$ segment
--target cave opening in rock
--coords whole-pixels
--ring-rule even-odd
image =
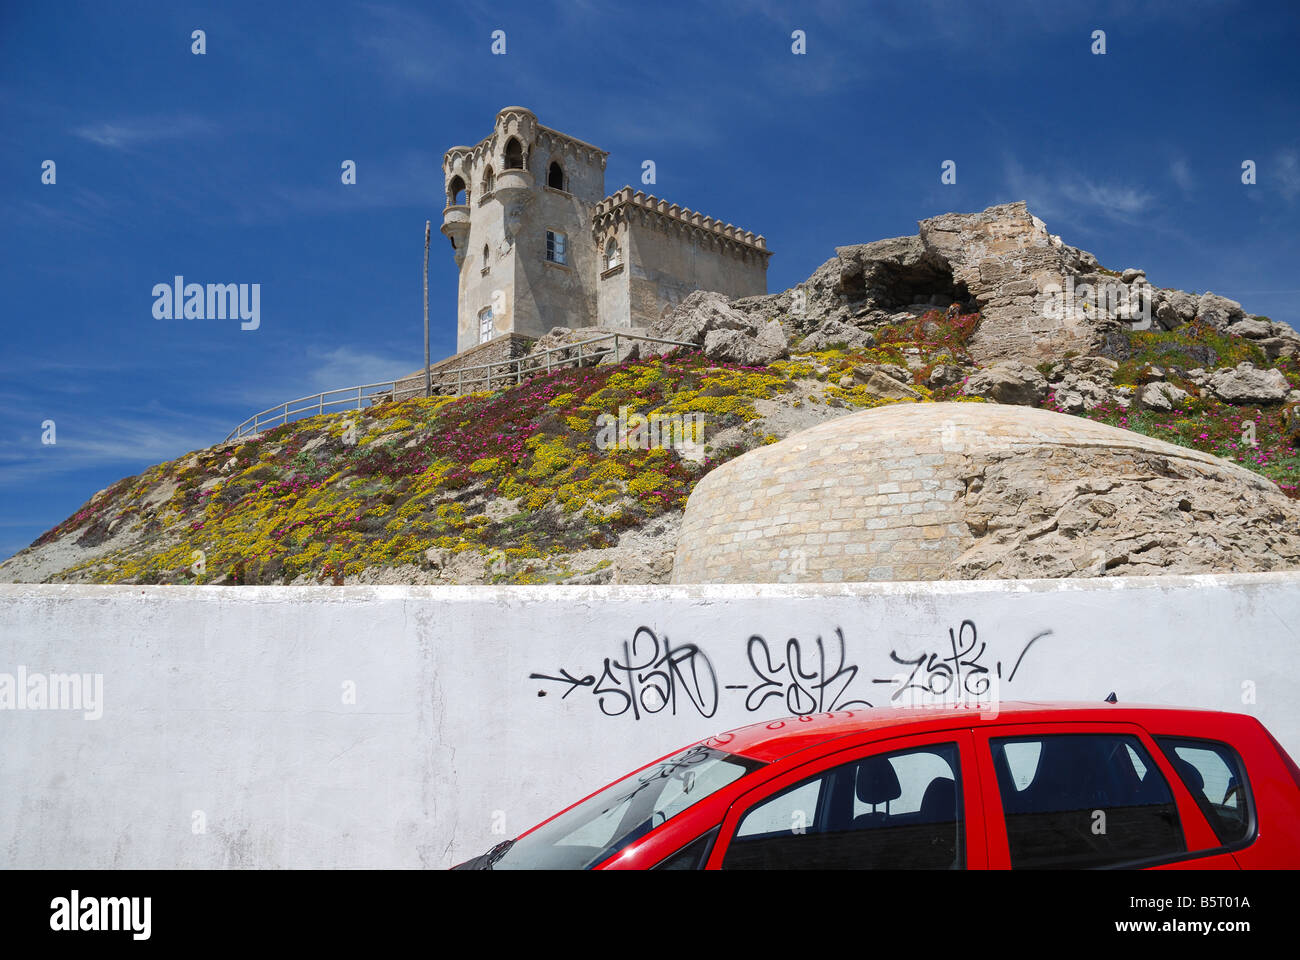
[[[950,265],[939,256],[927,256],[900,262],[893,260],[880,260],[869,264],[865,270],[842,274],[841,291],[850,304],[864,303],[873,309],[894,312],[925,306],[943,309],[956,302],[963,313],[974,312],[978,306],[965,284],[955,279]]]
[[[964,283],[956,280],[948,263],[938,257],[921,259],[907,264],[883,262],[877,265],[868,293],[876,303],[878,308],[893,311],[902,310],[919,305],[930,305],[943,310],[956,301],[963,313],[977,310],[977,304]]]

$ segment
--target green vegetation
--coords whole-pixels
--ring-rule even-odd
[[[173,583],[330,581],[374,567],[428,564],[427,552],[505,557],[511,583],[557,580],[555,557],[615,545],[621,532],[682,508],[698,480],[717,465],[778,438],[757,422],[756,401],[780,396],[801,380],[802,403],[861,409],[901,401],[880,399],[850,375],[862,364],[889,364],[906,370],[921,401],[966,400],[960,382],[932,388],[926,384],[939,364],[971,365],[965,346],[978,325],[978,314],[950,317],[936,311],[877,332],[873,348],[826,350],[756,368],[716,363],[696,353],[554,372],[513,388],[449,398],[418,399],[296,421],[239,444],[210,448],[121,480],[37,541],[38,545],[69,534],[82,546],[97,546],[122,529],[135,532],[134,543],[68,570],[101,582]],[[1148,381],[1152,365],[1190,396],[1167,414],[1102,405],[1083,416],[1224,457],[1276,481],[1289,496],[1300,496],[1295,406],[1247,407],[1225,405],[1182,375],[1189,369],[1230,367],[1243,360],[1277,368],[1300,389],[1300,365],[1294,359],[1269,363],[1256,344],[1194,323],[1174,332],[1128,332],[1115,382],[1135,386]],[[698,416],[708,441],[693,458],[666,446],[597,443],[605,418],[616,420],[623,407],[627,415]],[[1059,409],[1051,394],[1043,406]]]

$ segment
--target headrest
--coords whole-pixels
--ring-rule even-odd
[[[886,757],[872,757],[860,762],[857,769],[856,790],[858,800],[864,803],[875,805],[891,801],[900,797],[902,792],[895,770]]]
[[[1204,782],[1203,777],[1197,768],[1188,761],[1180,757],[1176,757],[1173,765],[1191,792],[1196,793],[1204,793]]]
[[[923,796],[920,811],[922,815],[942,815],[949,817],[955,815],[957,804],[956,786],[954,780],[946,777],[934,779],[927,788]]]

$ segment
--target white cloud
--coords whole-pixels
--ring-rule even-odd
[[[1013,157],[1007,156],[1004,166],[1004,183],[1011,199],[1026,201],[1030,211],[1046,220],[1059,218],[1069,223],[1082,224],[1095,220],[1098,215],[1119,223],[1134,224],[1152,207],[1153,197],[1149,193],[1135,186],[1095,181],[1069,167],[1062,165],[1052,167],[1050,173],[1027,169]]]
[[[167,140],[180,140],[208,136],[216,132],[216,126],[206,119],[195,116],[184,115],[173,117],[138,118],[115,122],[93,124],[76,128],[71,132],[77,137],[107,148],[119,150],[129,150],[152,143]]]
[[[420,360],[409,355],[384,355],[362,351],[346,346],[341,346],[331,350],[316,348],[309,349],[308,358],[316,365],[310,376],[313,387],[318,390],[325,390],[381,382],[405,375],[420,364]]]
[[[56,417],[56,444],[42,445],[39,429],[33,428],[25,439],[0,441],[0,487],[36,484],[58,475],[89,469],[119,467],[125,472],[136,472],[150,465],[172,459],[191,451],[204,448],[223,439],[229,428],[209,418],[184,417],[174,414],[142,414],[135,417],[79,418]]]
[[[1191,191],[1196,184],[1188,162],[1185,158],[1177,158],[1170,164],[1170,174],[1176,185],[1184,192]]]

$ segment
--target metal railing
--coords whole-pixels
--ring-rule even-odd
[[[619,357],[619,341],[640,341],[697,349],[697,344],[627,333],[611,333],[521,357],[433,373],[432,386],[435,395],[448,396],[522,383],[526,376],[552,372],[571,364],[577,367],[597,364],[609,356]],[[240,424],[226,436],[225,442],[256,434],[266,429],[283,425],[298,417],[321,415],[330,407],[345,405],[350,409],[363,409],[366,405],[424,396],[424,378],[422,370],[419,375],[389,381],[334,389],[284,402],[257,413]],[[591,345],[612,340],[612,345],[603,349],[591,349]]]

